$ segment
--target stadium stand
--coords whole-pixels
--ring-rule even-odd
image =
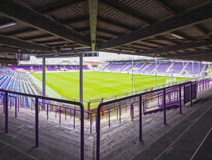
[[[183,70],[183,66],[184,67],[182,62],[175,62],[173,65],[169,71],[171,72],[172,72],[171,70],[172,70],[172,67],[173,67],[173,74],[174,73],[179,73]]]
[[[192,72],[192,63],[190,62],[185,62],[183,65],[183,62],[169,62],[159,61],[158,60],[156,69],[158,74],[163,75],[165,75],[173,73],[179,76],[180,75],[191,75],[191,74],[195,75],[199,75],[203,70],[205,65],[201,63],[195,62],[193,62],[193,68],[194,66],[193,73]],[[132,64],[129,62],[125,62],[119,63],[115,62],[111,62],[105,66],[101,71],[110,71],[114,72],[127,73],[131,71],[132,69]],[[152,72],[155,70],[155,64],[154,62],[148,63],[140,62],[136,62],[138,63],[134,63],[133,66],[134,73],[141,74],[153,74],[156,72]]]
[[[200,63],[201,64],[194,62],[192,65],[192,62],[189,62],[186,67],[185,69],[188,73],[193,74],[199,74],[202,70],[204,66],[204,65]],[[199,67],[200,64],[200,69]]]
[[[112,63],[110,63],[106,65],[102,70],[103,71],[104,71],[112,65]]]
[[[151,63],[147,66],[149,67],[147,67],[142,71],[145,73],[151,73],[155,68],[155,63]]]
[[[113,64],[112,66],[107,69],[107,70],[112,71],[117,71],[121,69],[124,65],[125,64]]]
[[[32,66],[33,68],[33,72],[41,72],[42,70],[42,66]]]
[[[142,62],[138,62],[140,63],[136,63],[138,64],[133,67],[138,69],[144,65],[144,63]]]
[[[66,65],[67,70],[72,70],[72,66],[67,65],[67,67]]]
[[[11,66],[6,66],[9,68],[13,70],[17,70],[17,71],[21,69],[22,70],[24,70],[30,72],[42,72],[42,66],[40,65],[21,65],[19,66],[13,65]],[[56,65],[47,65],[46,67],[46,71],[59,71],[63,68],[65,68],[65,70],[79,70],[79,66],[77,65],[62,65],[64,66]],[[89,70],[89,69],[85,64],[83,67],[83,70]]]
[[[120,72],[124,71],[124,70],[130,66],[130,64],[129,63],[125,63],[123,67],[121,69],[120,67]]]
[[[79,160],[186,160],[212,160],[211,146],[212,142],[212,55],[211,43],[212,39],[212,4],[210,0],[94,0],[1,0],[0,9],[0,60],[1,65],[28,64],[19,66],[2,67],[0,83],[1,90],[0,113],[0,159],[11,160],[29,160],[33,159],[52,160],[68,159]],[[86,63],[95,73],[89,72],[83,74],[82,67],[87,57],[98,57],[102,52],[106,52],[104,58],[108,58],[110,64],[104,71],[119,73],[104,73],[96,72],[99,66]],[[52,98],[45,95],[51,88],[50,79],[57,88],[54,93],[58,92],[68,97],[62,97]],[[85,96],[101,96],[94,100],[90,111]],[[41,72],[35,75],[35,86],[30,76],[30,72]],[[58,59],[55,69],[47,66],[55,63],[50,58]],[[14,105],[11,105],[12,92],[16,94]],[[79,59],[79,63],[70,59],[60,60],[65,57]],[[129,93],[112,96],[120,91]],[[31,62],[42,64],[43,68],[38,67]],[[62,64],[74,64],[68,69]],[[86,86],[92,87],[93,93],[88,91]],[[117,54],[118,60],[114,58],[110,53]],[[66,72],[64,73],[46,73],[43,71],[52,72]],[[51,108],[50,102],[45,100],[49,100],[55,105]],[[19,99],[22,105],[16,105]],[[42,88],[43,94],[39,91],[39,87]],[[119,63],[123,63],[118,67],[114,67]],[[87,67],[83,66],[83,70],[87,71]],[[163,80],[167,83],[157,83]],[[17,88],[17,92],[10,91]],[[133,75],[133,73],[146,75]],[[37,81],[36,77],[43,81]],[[157,59],[157,64],[153,63]],[[74,98],[79,96],[79,100]],[[204,64],[198,64],[197,61]]]
[[[162,61],[157,68],[157,72],[166,72],[169,67],[171,66],[171,62],[166,63],[162,63]]]
[[[147,63],[143,64],[136,72],[137,73],[141,73],[143,69],[147,67],[149,64]]]
[[[47,66],[48,71],[56,71],[56,67],[55,69],[56,66]]]
[[[131,65],[133,64],[128,64],[128,66],[122,71],[127,72],[131,71],[134,66],[136,66],[136,64]]]

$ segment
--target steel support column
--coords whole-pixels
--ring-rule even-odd
[[[42,65],[42,97],[43,95],[45,98],[46,93],[46,75],[45,70],[46,72],[45,68],[46,70],[45,58],[43,58]],[[43,104],[42,103],[42,108],[45,109],[45,100],[42,100]]]
[[[193,98],[192,93],[192,81],[190,84],[190,93],[191,91],[190,96],[190,107],[192,107],[192,96]]]
[[[46,77],[45,72],[45,66],[46,68],[45,62],[45,58],[43,58],[42,69],[42,96],[45,96],[46,91],[45,84]]]
[[[182,114],[182,110],[181,97],[181,85],[179,85],[179,106],[180,112],[179,110],[180,114]]]
[[[39,117],[38,119],[39,113],[39,109],[38,111],[39,104],[38,106],[39,101],[38,103],[38,99],[36,96],[35,101],[35,143],[36,147],[39,147]]]
[[[164,118],[164,126],[166,123],[166,89],[164,89],[163,92],[163,104]]]
[[[8,94],[6,91],[4,96],[6,97],[4,97],[5,99],[4,103],[5,107],[5,133],[7,133],[8,135],[9,131],[8,120]]]
[[[139,98],[139,140],[142,141],[142,95],[140,95]]]
[[[80,58],[80,101],[83,105],[83,56],[81,53]]]

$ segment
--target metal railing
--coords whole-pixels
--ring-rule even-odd
[[[142,110],[143,112],[142,103],[146,98],[150,98],[145,96],[155,92],[155,93],[159,93],[162,98],[163,111],[164,119],[164,124],[166,124],[166,101],[167,95],[168,93],[170,97],[170,92],[167,92],[173,88],[177,88],[177,91],[176,91],[178,95],[177,99],[179,100],[179,109],[180,115],[182,112],[182,106],[181,102],[182,102],[181,90],[183,86],[188,86],[190,90],[190,93],[192,93],[192,88],[193,84],[197,85],[195,90],[201,90],[201,91],[206,89],[209,88],[210,82],[212,80],[203,80],[205,81],[195,82],[191,82],[191,81],[175,85],[157,89],[150,91],[124,97],[113,100],[108,101],[100,103],[97,109],[96,126],[97,137],[96,144],[96,159],[99,160],[100,158],[100,112],[103,111],[100,107],[104,106],[117,103],[121,101],[123,101],[128,102],[125,100],[131,99],[135,99],[138,105],[139,113],[138,115],[139,119],[139,139],[141,142],[142,138]],[[71,110],[69,111],[74,110],[74,112],[79,111],[81,120],[80,123],[81,126],[80,131],[81,129],[80,138],[80,151],[81,155],[80,156],[82,160],[84,160],[84,120],[83,122],[84,116],[84,106],[80,102],[76,102],[67,100],[52,98],[34,95],[11,91],[0,89],[1,94],[3,94],[3,97],[4,101],[3,101],[5,117],[5,132],[9,134],[8,115],[8,109],[12,102],[14,104],[13,100],[8,101],[8,98],[16,99],[15,100],[15,114],[17,118],[17,111],[19,108],[19,100],[20,96],[31,97],[34,99],[35,113],[35,146],[39,148],[39,127],[38,129],[39,121],[39,112],[41,104],[46,102],[41,102],[38,100],[56,101],[60,103],[64,103],[72,105],[76,105],[80,107],[80,109],[70,108],[61,105],[57,106],[59,109],[64,108],[66,113],[66,110],[70,109]],[[113,109],[117,109],[117,114],[121,115],[121,108],[122,107],[118,105]],[[190,105],[192,108],[192,94],[190,94]],[[47,104],[47,109],[52,106],[50,105],[54,106],[54,104]],[[8,94],[14,94],[19,96],[13,96]],[[109,114],[112,108],[108,108],[109,112]],[[134,118],[134,115],[133,114],[130,116]],[[120,117],[119,121],[121,122],[121,116]],[[57,113],[61,114],[59,110]],[[90,121],[91,124],[94,121]],[[157,94],[154,95],[157,97]],[[135,101],[131,102],[134,103]],[[125,107],[127,106],[122,106]],[[119,113],[118,111],[119,108]],[[88,113],[90,112],[85,112]],[[110,121],[109,124],[110,126]]]
[[[82,120],[81,119],[80,126],[81,126],[80,129],[81,133],[80,134],[80,156],[81,160],[84,160],[84,119],[84,107],[80,102],[76,102],[65,100],[53,98],[45,97],[41,96],[33,95],[17,92],[0,89],[0,92],[2,92],[4,101],[3,101],[5,117],[5,131],[8,135],[9,131],[9,126],[8,122],[9,118],[8,113],[8,101],[9,93],[18,95],[20,96],[31,97],[35,99],[35,146],[38,147],[39,147],[39,99],[45,100],[56,101],[62,103],[70,104],[72,105],[76,105],[80,107],[80,116]],[[17,117],[17,105],[15,105],[16,115]]]
[[[175,87],[179,87],[179,109],[180,114],[182,113],[181,96],[181,86],[185,85],[189,85],[192,86],[192,83],[194,83],[190,81],[184,83],[171,86],[166,87],[161,89],[157,89],[155,90],[137,94],[126,97],[121,98],[109,101],[104,102],[98,105],[97,111],[96,124],[96,130],[97,134],[96,139],[96,160],[100,160],[100,118],[100,113],[102,110],[100,109],[104,106],[109,105],[113,103],[115,103],[114,104],[118,102],[127,100],[128,99],[132,99],[138,97],[139,97],[139,141],[143,140],[142,139],[142,96],[148,94],[150,94],[154,92],[163,91],[163,108],[164,120],[164,124],[166,124],[166,89],[169,89]],[[192,94],[190,96],[190,102],[192,108]],[[192,93],[192,88],[191,86],[190,89],[190,93]]]
[[[121,94],[117,95],[115,95],[108,97],[104,97],[93,99],[89,101],[87,107],[89,112],[91,109],[92,111],[91,106],[93,105],[97,106],[96,107],[101,103],[104,101],[114,100],[115,99],[122,97],[126,97],[128,96],[137,94],[146,92],[148,91],[157,89],[167,87],[172,86],[177,84],[187,82],[185,81],[178,81],[180,82],[176,82],[162,85],[155,87],[151,87],[144,89],[131,92]],[[84,104],[85,106],[85,103]]]

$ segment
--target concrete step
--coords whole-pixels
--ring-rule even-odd
[[[62,159],[58,157],[43,150],[39,148],[34,147],[34,146],[20,140],[10,135],[10,134],[3,133],[1,134],[0,135],[0,145],[1,143],[0,148],[4,148],[0,152],[2,151],[3,153],[4,154],[0,154],[0,155],[5,157],[5,159],[16,159],[20,160],[24,159],[28,160],[32,159],[47,160],[52,159],[56,160],[60,160]],[[6,148],[4,149],[5,144],[7,144]],[[6,151],[4,152],[3,152],[4,150]],[[11,150],[11,152],[9,152],[9,151]],[[10,149],[8,150],[5,149]]]
[[[52,128],[56,128],[60,127],[63,130],[67,130],[77,137],[79,137],[79,132],[74,130],[74,129],[67,124],[61,124],[55,123],[55,122],[51,120],[47,120],[41,116],[40,115],[42,114],[39,114],[39,124],[42,129],[43,126],[44,130],[47,129],[52,130]],[[21,111],[17,114],[19,114],[18,117],[19,120],[22,120],[23,123],[27,122],[27,124],[31,124],[32,128],[34,127],[34,116],[32,112],[30,111],[28,115],[28,113],[24,113],[23,110],[21,113]],[[10,116],[11,114],[12,118],[14,113],[11,112],[14,112],[10,110],[9,113]],[[85,134],[87,133],[84,134],[88,137],[89,134]],[[81,127],[79,126],[78,126],[79,128]],[[17,124],[18,126],[18,123]]]
[[[212,159],[211,149],[212,139],[212,128],[208,133],[205,138],[202,142],[199,147],[196,151],[194,155],[193,155],[191,159],[194,160],[199,160],[201,159],[208,160]]]
[[[179,123],[173,128],[167,132],[161,137],[137,155],[134,159],[140,159],[142,156],[144,160],[145,159],[155,159],[159,156],[163,156],[159,159],[167,159],[166,155],[164,151],[168,151],[169,148],[168,148],[170,144],[171,144],[183,134],[184,134],[185,131],[190,134],[189,134],[185,137],[193,137],[193,136],[195,132],[190,132],[191,130],[188,132],[187,131],[187,129],[193,125],[193,122],[195,122],[205,112],[209,107],[212,101],[211,99],[210,101],[209,101],[205,103],[197,109],[191,114],[184,119],[184,120]],[[177,151],[174,153],[178,153],[178,157],[177,155],[176,158],[181,159],[188,159],[188,157],[186,158],[179,158],[179,152]],[[203,121],[202,120],[201,125],[203,126],[205,125],[202,125],[205,122]],[[177,148],[184,148],[179,146],[178,146]],[[201,126],[195,126],[198,128]],[[210,123],[208,125],[212,123],[210,121]],[[194,149],[193,149],[194,151],[196,150]],[[211,111],[212,113],[212,108]],[[185,139],[184,142],[186,141]]]
[[[46,125],[42,127],[40,123],[39,132],[39,134],[47,139],[54,139],[54,140],[58,139],[58,141],[63,140],[69,141],[74,145],[79,145],[80,137],[79,133],[76,134],[78,135],[72,135],[74,134],[70,133],[68,129],[65,129],[59,126],[48,126],[48,124],[44,124]],[[12,117],[10,118],[9,119],[9,129],[11,129],[11,128],[16,131],[18,131],[20,130],[25,132],[26,134],[25,135],[35,134],[34,128],[34,124],[32,123],[26,122],[19,119],[16,119]],[[87,144],[89,148],[90,145],[90,142],[85,142],[85,148]],[[0,117],[1,118],[2,126],[4,126],[4,122],[3,124],[4,118]],[[58,135],[58,134],[60,134],[59,138]],[[86,140],[89,140],[87,137]],[[69,135],[71,134],[72,136]],[[43,123],[45,123],[44,121]],[[49,127],[46,127],[47,126]]]
[[[63,159],[68,159],[68,157],[72,157],[72,159],[79,159],[80,151],[79,152],[79,147],[75,147],[74,145],[69,145],[69,143],[65,143],[62,141],[59,142],[53,139],[53,141],[46,139],[39,135],[39,147],[45,151],[51,153],[60,157]],[[12,130],[14,129],[10,129],[9,132],[10,135],[26,143],[33,145],[35,144],[35,135],[29,132],[28,133],[24,130],[18,131],[19,132]]]
[[[170,159],[171,156],[173,160],[184,159],[190,159],[203,140],[206,135],[211,128],[212,118],[211,120],[212,109],[212,105],[209,110],[196,120],[196,122],[194,121],[193,125],[192,125],[175,140],[166,150],[161,153],[158,157],[159,160],[166,160]],[[172,132],[165,136],[169,139],[168,135],[170,135],[172,138],[174,130]]]
[[[114,147],[112,152],[114,152],[113,154],[111,153],[107,153],[108,155],[104,157],[104,154],[101,154],[102,159],[108,159],[112,155],[116,156],[119,154],[123,156],[124,157],[128,157],[125,159],[128,159],[130,154],[132,157],[133,153],[132,151],[128,152],[128,156],[126,156],[126,152],[130,147],[135,148],[133,147],[137,145],[136,149],[141,149],[140,143],[138,144],[136,143],[140,142],[138,140],[138,128],[137,126],[135,133],[131,132],[129,127],[126,132],[130,132],[129,137],[126,136],[126,133],[122,132],[120,133],[123,134],[125,139],[131,139],[133,145],[133,141],[135,143],[134,146],[127,140],[123,140],[123,142],[120,141],[117,143],[122,144],[122,145],[118,147],[118,144],[116,150]],[[156,122],[155,124],[157,125],[149,124],[147,125],[143,124],[143,138],[145,141],[146,142],[144,146],[142,147],[146,146],[146,144],[152,143],[154,139],[158,138],[158,135],[160,135],[164,133],[164,128],[169,128],[165,126],[163,126],[163,121],[161,121],[162,123],[161,122],[158,126]],[[173,119],[173,121],[167,121],[168,123],[168,125],[175,122],[175,124],[181,120],[182,118],[183,117],[179,114],[173,113],[174,115],[173,117],[171,114],[170,119]],[[187,107],[187,112],[191,112],[193,108]],[[114,139],[118,139],[118,134],[116,134],[116,138]],[[119,159],[122,156],[118,156],[119,158],[116,159]],[[163,130],[159,129],[162,128],[163,128]],[[185,108],[184,111],[185,112],[186,112]],[[102,142],[101,140],[101,144],[102,146]],[[120,147],[122,148],[120,151]],[[155,118],[154,116],[153,120]],[[122,153],[119,152],[123,151],[122,152]],[[154,134],[157,133],[156,135]],[[115,154],[116,152],[117,154]],[[168,120],[168,117],[167,118]],[[157,120],[156,121],[157,123]],[[138,124],[137,125],[138,127]],[[108,138],[108,135],[107,136]]]
[[[77,137],[76,137],[70,133],[68,129],[61,128],[60,126],[56,127],[54,125],[51,129],[51,126],[47,128],[45,126],[49,126],[49,124],[45,124],[47,122],[39,121],[43,123],[44,123],[44,127],[39,127],[39,129],[40,147],[46,151],[47,151],[53,154],[59,155],[64,159],[68,159],[68,157],[73,157],[73,159],[79,159],[78,157],[80,154],[80,136],[78,132]],[[29,121],[28,122],[18,119],[12,118],[14,117],[9,117],[9,130],[10,134],[19,139],[25,142],[30,144],[34,144],[34,135],[35,131],[34,130],[34,126],[33,122]],[[86,159],[92,159],[93,153],[93,141],[90,141],[85,139],[85,151]],[[0,124],[2,121],[1,127],[4,128],[4,116],[0,116],[1,119]]]
[[[120,159],[120,157],[127,157],[124,159],[129,159],[136,154],[137,154],[146,147],[150,144],[152,143],[158,138],[162,135],[168,130],[172,127],[179,123],[181,120],[182,122],[182,118],[184,118],[190,114],[190,112],[194,112],[198,106],[198,105],[195,106],[191,108],[189,106],[186,111],[185,109],[182,115],[178,114],[177,115],[179,116],[173,117],[172,116],[171,122],[167,121],[168,124],[164,126],[163,124],[158,130],[157,128],[159,127],[152,127],[153,129],[147,131],[149,132],[145,132],[144,129],[145,125],[143,128],[143,134],[142,132],[144,142],[142,143],[139,142],[137,137],[137,139],[134,141],[136,142],[135,145],[130,148],[131,149],[126,150],[115,159]]]
[[[32,157],[17,149],[6,143],[2,141],[0,141],[0,159],[4,159],[6,160],[6,159],[10,160],[8,159],[13,160],[34,160],[36,159]],[[8,154],[9,153],[11,154]]]

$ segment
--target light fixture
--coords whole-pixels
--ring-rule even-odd
[[[171,33],[171,35],[180,39],[181,39],[185,38],[174,33]]]
[[[15,25],[17,24],[13,22],[10,23],[4,24],[5,25],[0,25],[0,29],[3,28],[4,28]]]

